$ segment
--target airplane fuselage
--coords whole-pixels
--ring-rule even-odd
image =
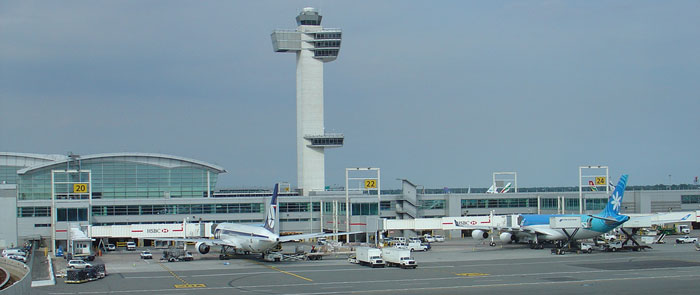
[[[550,217],[579,217],[581,225],[574,238],[576,240],[593,238],[602,234],[606,233],[619,226],[630,218],[623,215],[619,215],[615,222],[592,217],[588,215],[570,214],[566,215],[558,214],[547,214],[543,215],[540,214],[536,215],[523,215],[523,219],[520,227],[527,232],[537,232],[537,240],[564,240],[568,238],[563,229],[551,228],[550,221]],[[571,235],[574,229],[567,229],[568,234]]]
[[[258,226],[240,224],[226,223],[220,223],[215,230],[215,237],[227,242],[227,244],[234,247],[239,250],[248,251],[255,253],[264,253],[273,249],[279,244],[278,235],[262,227]]]

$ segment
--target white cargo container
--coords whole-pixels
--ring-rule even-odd
[[[574,228],[582,228],[581,219],[579,216],[553,216],[551,217],[550,218],[550,224],[551,228],[556,228],[554,229],[563,228],[567,228],[565,229]]]
[[[382,258],[382,252],[380,249],[367,247],[358,247],[355,252],[357,261],[359,264],[374,267],[384,267],[385,264]]]
[[[411,257],[411,251],[407,249],[389,248],[383,248],[381,251],[381,256],[384,260],[387,266],[398,266],[402,268],[411,268],[416,269],[417,265],[416,261]]]

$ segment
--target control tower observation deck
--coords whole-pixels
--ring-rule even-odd
[[[307,7],[296,17],[298,27],[294,30],[275,30],[271,35],[274,52],[296,52],[296,90],[297,112],[297,184],[305,197],[311,191],[321,191],[325,189],[325,168],[324,149],[332,147],[342,147],[344,140],[343,134],[325,132],[324,124],[323,71],[323,63],[335,60],[339,53],[341,42],[342,33],[340,29],[324,29],[321,25],[322,17],[316,9]]]

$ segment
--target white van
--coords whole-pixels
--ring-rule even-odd
[[[127,242],[126,247],[128,251],[134,251],[136,248],[136,244],[133,242]]]

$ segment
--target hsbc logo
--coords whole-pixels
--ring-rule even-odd
[[[152,234],[167,233],[170,231],[167,229],[148,229],[147,228],[146,233]]]

